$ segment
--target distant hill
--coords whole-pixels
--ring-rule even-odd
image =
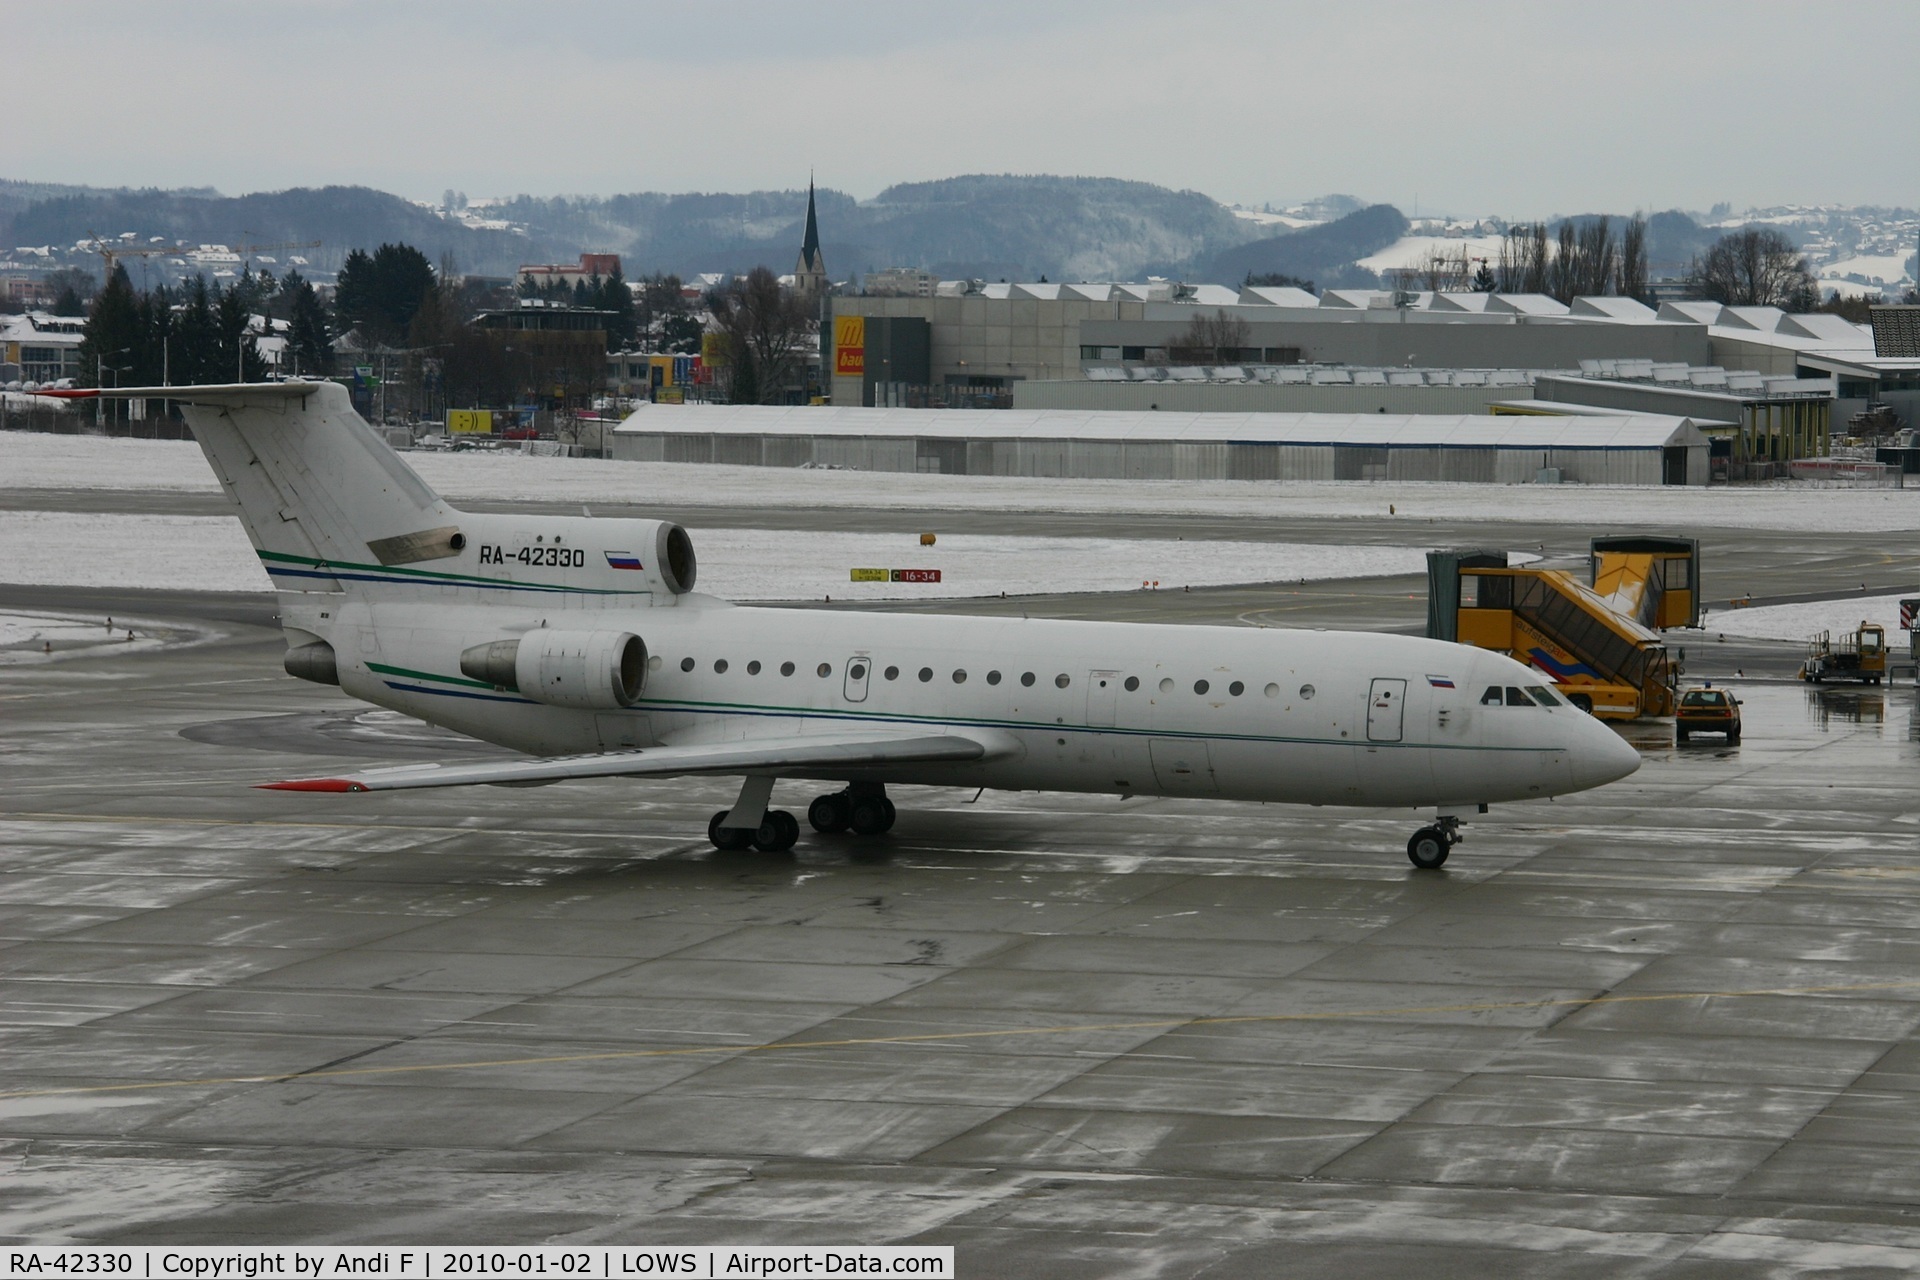
[[[1203,194],[1114,179],[1041,176],[974,175],[891,187],[866,203],[830,189],[816,193],[824,255],[836,278],[906,265],[955,277],[1085,279],[1133,278],[1158,263],[1180,263],[1243,241],[1260,230]],[[618,250],[639,270],[699,271],[742,270],[758,263],[788,271],[801,239],[806,192],[796,190],[722,194],[629,194],[600,199],[516,199],[487,212],[526,225],[536,238]]]
[[[541,198],[523,196],[476,211],[517,229],[474,228],[399,197],[361,187],[306,188],[233,197],[206,191],[110,190],[0,182],[0,244],[69,246],[91,234],[229,244],[324,240],[313,262],[334,269],[348,249],[404,240],[436,260],[450,252],[462,271],[505,276],[526,261],[570,261],[584,250],[622,253],[628,274],[743,270],[761,263],[786,272],[797,253],[805,210],[804,190]],[[1038,176],[976,175],[894,186],[867,203],[830,189],[817,192],[824,253],[836,278],[900,265],[980,278],[1124,279],[1173,268],[1241,243],[1264,231],[1203,194],[1114,179]]]
[[[1196,263],[1186,274],[1189,279],[1236,285],[1250,274],[1278,273],[1312,280],[1320,287],[1370,287],[1378,283],[1375,274],[1355,265],[1356,261],[1389,246],[1408,232],[1410,223],[1394,206],[1382,204],[1368,207],[1330,222],[1226,249]]]
[[[565,245],[543,245],[511,232],[472,229],[398,197],[363,187],[324,187],[227,197],[192,192],[147,190],[73,191],[40,199],[11,210],[0,204],[0,244],[69,246],[95,232],[108,238],[133,230],[142,241],[154,236],[190,243],[259,244],[323,240],[322,250],[304,253],[316,263],[335,270],[349,248],[373,248],[387,241],[403,241],[419,248],[433,261],[450,251],[462,270],[507,275],[521,263],[558,251],[570,258],[578,252]]]

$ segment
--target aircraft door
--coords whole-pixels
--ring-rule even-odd
[[[1086,713],[1088,727],[1113,727],[1116,722],[1117,698],[1121,677],[1118,671],[1095,670],[1088,673],[1088,686]]]
[[[1204,738],[1176,739],[1152,738],[1149,742],[1150,760],[1158,788],[1162,794],[1213,794],[1219,791],[1208,742]]]
[[[1375,678],[1371,685],[1367,718],[1367,739],[1373,742],[1400,742],[1403,737],[1407,681],[1403,679]]]
[[[845,664],[844,695],[847,701],[857,703],[866,701],[871,671],[871,660],[863,655],[849,658]]]

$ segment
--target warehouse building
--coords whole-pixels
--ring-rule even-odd
[[[883,408],[649,405],[638,410],[614,430],[613,457],[620,460],[798,467],[841,467],[867,471],[1075,478],[1410,481],[1477,483],[1707,484],[1709,476],[1708,439],[1686,418],[1634,414],[1553,416],[1118,412],[942,410]]]
[[[1193,286],[1158,280],[1144,284],[977,283],[942,281],[926,297],[835,297],[835,324],[823,336],[822,362],[834,371],[830,389],[834,405],[963,404],[1010,393],[1023,381],[1069,380],[1108,370],[1183,363],[1176,357],[1183,333],[1197,316],[1244,323],[1244,343],[1209,363],[1232,365],[1338,364],[1373,369],[1574,369],[1585,359],[1638,360],[1795,376],[1812,357],[1872,348],[1869,332],[1834,315],[1791,315],[1771,307],[1734,307],[1708,302],[1666,303],[1656,309],[1623,297],[1579,297],[1566,304],[1540,295],[1329,290],[1317,296],[1296,288]],[[872,335],[885,327],[894,346],[878,351]]]

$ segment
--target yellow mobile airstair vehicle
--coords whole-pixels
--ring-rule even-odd
[[[1429,553],[1429,636],[1498,651],[1543,672],[1570,703],[1603,718],[1623,720],[1673,714],[1680,667],[1659,633],[1661,628],[1699,624],[1698,541],[1688,539],[1627,536],[1594,539],[1590,545],[1590,586],[1564,570],[1509,567],[1505,551],[1440,551]]]

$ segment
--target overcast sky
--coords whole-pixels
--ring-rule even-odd
[[[0,177],[103,185],[214,186],[228,194],[332,183],[364,184],[410,196],[756,190],[819,183],[868,199],[889,184],[976,172],[1079,174],[1139,179],[1253,205],[1341,191],[1427,213],[1506,216],[1803,202],[1918,204],[1920,0],[1482,0],[1221,0],[800,3],[433,0],[63,0],[11,13],[0,98]]]

